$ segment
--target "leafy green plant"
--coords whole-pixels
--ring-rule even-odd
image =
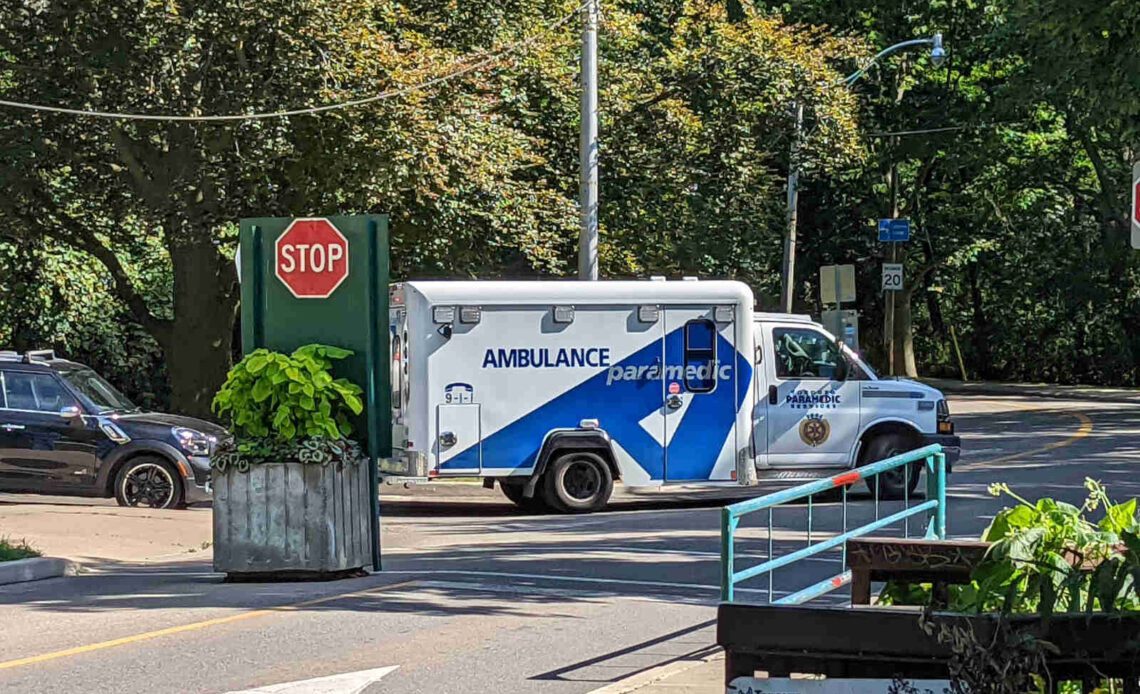
[[[319,465],[335,464],[339,465],[356,463],[363,458],[363,450],[358,443],[349,439],[333,439],[321,437],[316,437],[293,441],[284,441],[273,438],[256,438],[233,442],[226,442],[219,446],[210,459],[212,467],[222,473],[232,468],[240,472],[248,471],[251,466],[269,463],[294,462]]]
[[[1019,503],[998,513],[982,538],[993,543],[984,562],[973,572],[971,584],[958,591],[951,606],[964,611],[1034,612],[1047,615],[1056,611],[1077,612],[1140,610],[1140,598],[1136,591],[1140,570],[1140,523],[1136,519],[1137,500],[1114,504],[1099,481],[1085,479],[1089,494],[1080,508],[1045,497],[1033,503],[1013,493],[1006,484],[991,485],[990,494],[1009,496]],[[1104,516],[1095,524],[1087,515],[1101,509]]]
[[[1078,507],[1046,497],[1033,503],[1013,493],[1005,483],[990,486],[991,495],[1006,495],[1019,503],[998,513],[982,537],[992,543],[983,562],[972,572],[970,585],[950,587],[950,609],[965,612],[1033,613],[1047,615],[1057,612],[1111,612],[1140,610],[1140,521],[1136,517],[1137,499],[1114,504],[1102,483],[1086,478],[1087,499]],[[888,583],[879,599],[882,604],[930,604],[930,587]],[[1103,516],[1095,522],[1088,516],[1102,510]]]
[[[253,351],[231,369],[226,381],[213,400],[213,409],[219,415],[229,420],[232,431],[239,437],[258,439],[274,439],[284,442],[294,441],[305,437],[346,438],[354,431],[349,417],[362,413],[361,388],[345,379],[334,379],[330,372],[333,362],[351,356],[351,351],[326,345],[310,344],[299,348],[290,355],[260,349]]]
[[[0,562],[11,561],[42,556],[41,552],[28,544],[26,540],[13,541],[8,538],[4,538],[0,537]]]

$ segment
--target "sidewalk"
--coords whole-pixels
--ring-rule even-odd
[[[921,382],[949,394],[970,395],[989,395],[1082,400],[1089,400],[1104,403],[1140,404],[1140,388],[1110,387],[1083,385],[1067,385],[1036,383],[1014,383],[983,381],[964,382],[959,380],[931,378],[921,378]]]
[[[723,684],[724,670],[724,654],[718,654],[702,660],[681,660],[656,668],[651,669],[593,691],[590,694],[674,694],[724,694],[726,688]]]

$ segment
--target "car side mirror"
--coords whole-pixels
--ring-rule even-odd
[[[843,349],[843,343],[837,338],[835,343],[837,358],[836,367],[834,373],[834,378],[836,381],[843,382],[847,380],[849,373],[849,363]]]
[[[81,411],[79,407],[74,405],[62,408],[59,412],[60,418],[69,421],[77,419],[81,417]]]

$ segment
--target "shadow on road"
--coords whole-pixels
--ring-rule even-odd
[[[410,580],[419,581],[418,587],[345,597],[296,610],[414,611],[425,614],[547,614],[532,607],[624,597],[714,605],[719,584],[719,508],[729,500],[722,498],[628,500],[608,512],[589,516],[525,516],[508,502],[415,500],[385,497],[381,508],[386,522],[416,534],[416,544],[385,556],[385,573],[331,584],[224,584],[204,562],[192,560],[151,565],[104,563],[99,574],[0,588],[0,604],[50,612],[96,612],[125,609],[261,608],[288,604]],[[1092,432],[1067,447],[1032,453],[995,467],[972,470],[951,476],[951,532],[975,538],[993,513],[1010,502],[990,497],[985,490],[991,482],[1004,481],[1030,497],[1053,495],[1070,502],[1083,499],[1082,480],[1090,473],[1108,483],[1113,497],[1124,498],[1140,494],[1140,410],[1086,408],[1081,411],[1095,422]],[[957,419],[968,444],[998,449],[993,458],[1026,453],[1072,437],[1077,423],[1061,409],[1018,413],[970,415]],[[776,556],[806,545],[807,504],[797,504],[774,513],[772,551]],[[840,555],[836,552],[777,573],[773,586],[779,595],[838,573]],[[742,525],[736,549],[740,568],[763,561],[769,554],[766,514],[757,514]],[[843,528],[842,504],[831,501],[812,503],[813,523],[817,539]],[[848,528],[874,519],[874,502],[861,486],[848,507]],[[767,579],[744,584],[745,599],[764,599]],[[902,507],[898,502],[882,502],[878,512],[883,516]],[[916,518],[910,534],[921,535],[925,524]],[[902,535],[901,525],[882,534]]]

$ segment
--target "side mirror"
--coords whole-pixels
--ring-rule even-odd
[[[843,344],[841,340],[836,339],[835,345],[837,352],[837,359],[836,368],[834,374],[834,380],[842,382],[847,380],[849,373],[849,363],[843,349]]]
[[[81,417],[81,409],[77,406],[68,406],[61,409],[59,413],[60,418],[69,421],[77,419]]]

